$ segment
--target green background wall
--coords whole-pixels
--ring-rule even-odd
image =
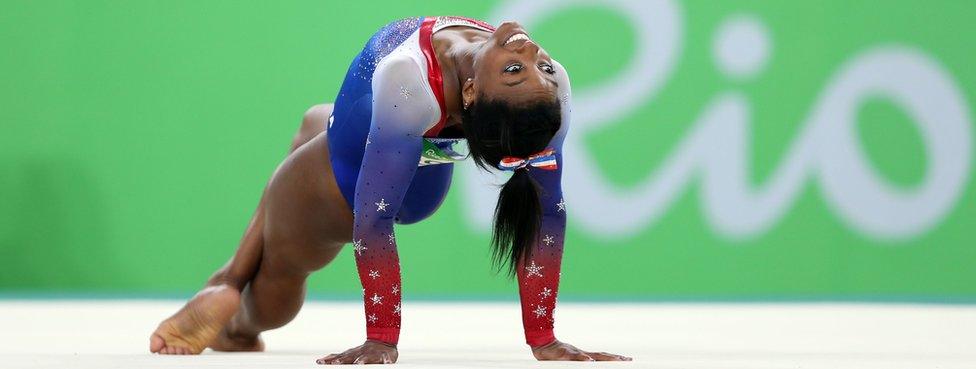
[[[0,6],[0,291],[10,294],[59,293],[146,295],[191,293],[231,255],[270,174],[281,159],[306,107],[333,99],[348,63],[372,32],[389,20],[407,16],[453,14],[484,18],[500,5],[490,2],[172,1],[5,1]],[[624,191],[648,179],[675,151],[711,100],[730,90],[746,98],[750,107],[747,177],[752,186],[761,186],[780,164],[828,82],[851,56],[874,45],[899,44],[921,50],[937,63],[959,89],[968,115],[976,101],[975,7],[968,1],[694,1],[675,3],[681,17],[681,48],[663,89],[630,113],[580,139],[606,179]],[[727,237],[705,218],[701,176],[695,176],[660,217],[635,234],[609,238],[577,226],[572,201],[562,286],[565,296],[590,299],[920,299],[948,301],[976,299],[976,203],[972,178],[967,173],[962,188],[936,224],[910,236],[891,239],[869,237],[848,224],[826,203],[819,182],[807,180],[786,212],[769,228],[748,237]],[[489,269],[487,235],[465,219],[463,192],[456,185],[442,209],[429,221],[397,228],[407,296],[445,298],[514,297],[514,284]],[[571,71],[576,95],[612,76],[632,58],[637,37],[623,14],[604,7],[584,4],[557,11],[529,28],[532,36]],[[859,108],[856,124],[860,146],[879,177],[905,191],[919,186],[932,164],[913,116],[891,100],[877,98]],[[767,27],[771,45],[764,71],[747,80],[730,78],[716,68],[712,48],[716,27],[733,14],[750,14]],[[357,297],[359,289],[350,250],[344,250],[340,258],[310,279],[312,294]],[[970,172],[972,151],[957,152]]]

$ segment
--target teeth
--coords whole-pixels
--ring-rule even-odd
[[[522,33],[519,33],[512,35],[509,39],[505,41],[505,45],[515,41],[522,40],[529,40],[529,38],[526,34]]]

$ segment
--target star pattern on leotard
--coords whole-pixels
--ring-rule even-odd
[[[391,205],[389,203],[385,203],[385,199],[383,198],[381,198],[380,202],[373,203],[377,206],[377,211],[381,211],[385,212],[387,207],[387,206]]]
[[[537,305],[535,309],[536,310],[531,311],[536,315],[536,319],[547,315],[547,309],[546,307],[541,305]]]
[[[566,205],[565,200],[561,198],[559,203],[555,204],[557,205],[557,212],[564,212],[566,209]]]
[[[363,246],[363,241],[364,240],[360,239],[354,241],[354,245],[353,247],[357,255],[361,255],[363,251],[367,249],[367,248],[364,244]]]
[[[551,245],[554,241],[554,237],[551,235],[547,235],[543,238],[543,241],[547,246]]]
[[[542,275],[541,271],[544,267],[536,264],[534,260],[532,261],[531,261],[530,265],[525,267],[525,268],[527,272],[527,277],[537,276],[542,277]]]
[[[362,296],[366,306],[365,316],[371,330],[378,328],[399,328],[402,311],[399,260],[395,246],[398,241],[393,230],[396,212],[401,206],[401,198],[407,186],[398,179],[401,168],[390,166],[399,162],[394,154],[404,155],[400,151],[407,146],[403,133],[412,141],[420,132],[408,132],[402,129],[409,122],[396,126],[373,126],[369,115],[360,116],[354,114],[346,119],[337,119],[332,127],[337,139],[346,131],[351,145],[363,138],[364,146],[370,145],[359,168],[363,168],[363,181],[342,181],[343,194],[350,195],[348,184],[357,184],[351,204],[359,208],[355,215],[354,246],[357,265],[364,286]],[[410,29],[398,38],[383,36],[376,47],[384,51],[363,55],[376,55],[373,60],[363,61],[352,73],[356,83],[366,82],[363,87],[373,83],[390,87],[384,91],[375,91],[376,95],[362,96],[370,92],[367,87],[361,95],[357,85],[351,84],[339,93],[347,95],[342,101],[358,102],[360,97],[368,103],[372,97],[377,117],[381,113],[409,120],[410,116],[432,116],[439,107],[428,99],[427,81],[420,72],[419,79],[402,78],[404,73],[388,74],[389,80],[379,73],[373,81],[373,70],[387,52],[397,47],[421,22],[417,20],[401,27]],[[548,327],[545,322],[554,314],[554,305],[558,281],[553,280],[560,267],[561,247],[564,243],[564,215],[552,211],[567,211],[562,198],[555,204],[553,196],[545,200],[545,224],[540,224],[541,231],[531,240],[537,245],[545,246],[530,264],[516,264],[525,268],[519,274],[530,277],[519,284],[524,290],[525,316],[532,319],[531,325]],[[397,201],[397,210],[383,198],[378,202],[374,201],[374,212],[369,212],[367,204],[377,196],[388,196]],[[404,43],[406,51],[419,53],[418,45],[423,46],[428,41]],[[361,133],[368,133],[370,126],[378,135],[379,143],[373,144],[371,134],[362,137]],[[568,102],[569,96],[561,88],[559,102]],[[382,237],[388,238],[388,246],[382,246]],[[548,192],[561,195],[554,186]],[[558,180],[544,183],[556,185]],[[415,90],[418,98],[412,96]]]
[[[543,300],[547,298],[552,295],[552,290],[545,286],[539,294],[540,295],[542,300]]]

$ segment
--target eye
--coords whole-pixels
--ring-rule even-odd
[[[553,66],[551,64],[547,63],[540,63],[539,66],[540,70],[541,70],[546,73],[551,75],[555,74],[555,70]]]
[[[523,68],[523,65],[519,63],[514,63],[505,67],[504,72],[509,73],[516,73],[520,72]]]

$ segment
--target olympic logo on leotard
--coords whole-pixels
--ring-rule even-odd
[[[590,131],[615,122],[655,97],[672,73],[682,46],[682,14],[676,4],[668,0],[625,0],[603,1],[583,0],[507,1],[496,9],[491,20],[517,19],[527,27],[569,7],[584,5],[608,6],[630,22],[638,39],[633,59],[615,76],[594,87],[574,91],[572,128],[563,147],[566,154],[564,192],[570,207],[588,210],[568,213],[575,224],[591,234],[609,240],[638,234],[661,217],[694,179],[700,179],[700,196],[706,220],[715,232],[733,240],[758,236],[777,225],[808,184],[816,183],[827,205],[847,226],[874,240],[900,240],[920,235],[936,226],[959,200],[969,180],[972,152],[971,116],[961,89],[940,63],[919,48],[900,44],[876,45],[857,52],[837,68],[810,109],[790,147],[768,179],[757,187],[750,184],[748,158],[751,103],[744,93],[734,90],[723,91],[706,103],[688,133],[671,154],[644,182],[627,189],[616,187],[601,175],[593,158],[581,141]],[[867,98],[885,97],[907,112],[922,137],[928,165],[922,182],[912,189],[901,189],[887,182],[865,157],[856,134],[856,112]],[[771,47],[769,33],[756,16],[741,14],[728,17],[719,27],[713,43],[713,56],[721,72],[733,79],[750,79],[764,69]],[[467,218],[476,228],[488,230],[490,213],[496,189],[482,184],[499,180],[463,167]]]

